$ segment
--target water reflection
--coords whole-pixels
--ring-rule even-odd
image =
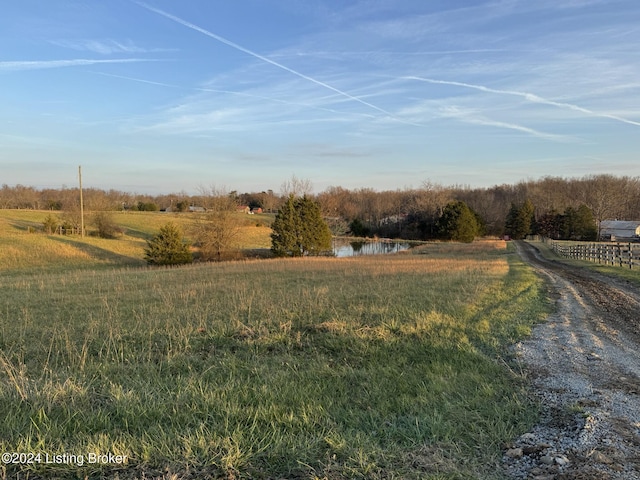
[[[388,241],[351,241],[344,239],[333,239],[333,252],[336,257],[346,257],[366,255],[375,255],[395,253],[409,249],[410,245],[406,242]]]

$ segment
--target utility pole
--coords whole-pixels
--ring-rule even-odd
[[[81,237],[84,237],[84,211],[83,200],[82,181],[82,177],[81,166],[78,167],[79,173],[79,184],[80,200],[80,204],[81,226]]]

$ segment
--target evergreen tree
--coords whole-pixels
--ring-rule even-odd
[[[598,231],[593,213],[586,205],[582,204],[577,210],[576,215],[576,228],[581,240],[586,241],[597,241]]]
[[[275,256],[301,256],[302,252],[298,243],[299,231],[299,218],[296,211],[295,202],[295,197],[291,194],[280,208],[276,216],[272,225],[272,245],[271,249]]]
[[[532,202],[528,198],[523,204],[520,210],[519,218],[519,222],[521,223],[523,235],[523,238],[530,234],[532,234],[535,223],[534,212],[535,212],[535,208]]]
[[[486,223],[479,213],[469,207],[469,208],[471,212],[474,216],[476,220],[477,228],[476,236],[481,236],[479,237],[486,235],[487,227],[486,228]]]
[[[192,254],[189,248],[189,244],[183,241],[181,229],[170,222],[160,228],[159,233],[147,241],[147,248],[145,248],[145,258],[148,264],[153,265],[176,265],[190,263],[193,261]]]
[[[311,255],[318,255],[331,249],[331,232],[327,224],[322,217],[321,211],[319,205],[310,198],[305,195],[296,201],[296,207],[300,220],[301,243],[300,241],[301,250],[306,254]]]
[[[570,240],[580,240],[589,241],[596,240],[598,234],[595,220],[592,211],[586,205],[582,204],[578,209],[567,207],[562,218],[562,223],[561,234],[563,239]]]
[[[326,223],[323,219],[318,204],[305,195],[297,199],[291,193],[278,212],[272,226],[272,252],[277,256],[290,256],[317,255],[331,249],[331,233]]]
[[[546,237],[557,240],[561,238],[561,233],[563,220],[563,216],[558,212],[553,209],[539,217],[537,224],[537,233]]]
[[[534,207],[530,200],[527,199],[522,205],[518,206],[516,204],[512,203],[505,221],[505,233],[514,239],[522,239],[532,233],[534,224]]]
[[[505,221],[505,234],[512,238],[516,238],[517,224],[517,220],[518,216],[519,208],[515,203],[511,203],[510,208],[507,214]]]
[[[565,240],[576,240],[576,218],[577,214],[576,210],[572,207],[567,207],[564,212],[562,217],[561,232],[561,238]]]
[[[358,237],[368,237],[370,234],[370,228],[365,225],[359,218],[355,218],[349,225],[349,229],[352,235]]]
[[[445,239],[450,240],[468,243],[472,242],[479,232],[480,228],[475,214],[464,202],[460,201],[450,202],[444,209],[438,221],[438,231],[441,237]]]

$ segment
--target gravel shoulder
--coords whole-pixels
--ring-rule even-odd
[[[590,271],[545,259],[533,245],[517,241],[516,247],[521,257],[546,279],[557,303],[555,313],[534,329],[532,336],[514,347],[514,353],[531,383],[533,392],[542,405],[542,419],[534,428],[508,445],[503,458],[503,464],[508,476],[515,479],[640,479],[640,292],[637,287]]]

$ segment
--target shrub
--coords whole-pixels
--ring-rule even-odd
[[[145,202],[139,201],[136,208],[139,211],[159,211],[159,209],[158,205],[152,202]]]
[[[183,201],[178,201],[175,206],[175,211],[180,212],[186,212],[189,210],[190,202],[186,200],[181,200]]]
[[[58,226],[58,219],[49,213],[45,218],[43,222],[43,228],[44,232],[50,235],[51,234],[55,233],[56,230]]]
[[[352,235],[356,237],[367,237],[371,235],[371,229],[367,226],[365,224],[362,220],[356,218],[349,224],[349,229]]]
[[[124,231],[120,226],[116,224],[112,216],[106,212],[98,212],[93,215],[92,222],[93,226],[97,228],[98,237],[112,239],[117,238],[123,235]]]
[[[188,243],[183,239],[181,230],[174,224],[170,222],[162,226],[159,233],[147,241],[148,246],[145,249],[145,258],[148,264],[153,265],[175,265],[191,263],[193,259]]]

